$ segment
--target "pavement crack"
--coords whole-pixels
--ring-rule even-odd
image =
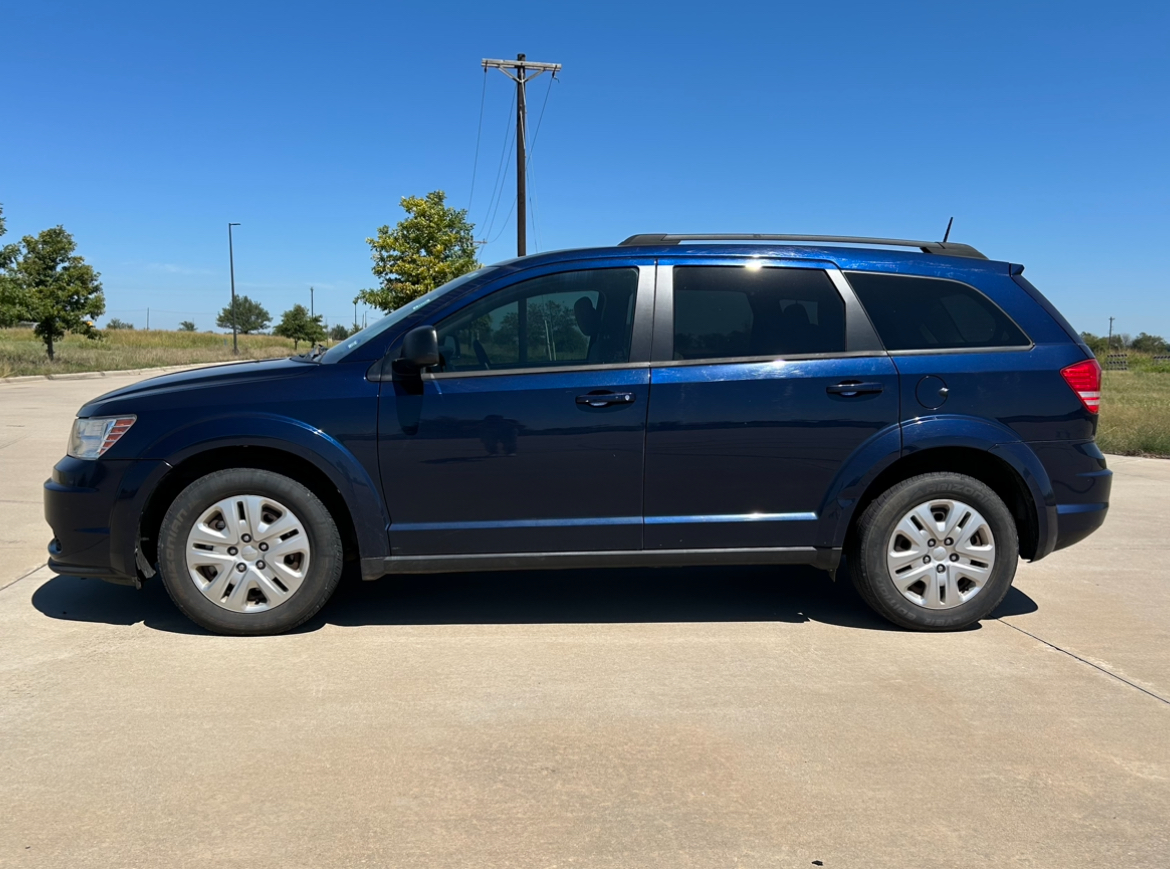
[[[1165,698],[1109,670],[1059,646],[999,618],[1000,623],[1076,660],[1093,668],[1108,676],[1125,684],[1165,704],[1170,706],[1170,699]]]
[[[14,585],[23,579],[37,572],[47,566],[47,562],[38,565],[21,575],[3,585],[0,585],[0,591]]]

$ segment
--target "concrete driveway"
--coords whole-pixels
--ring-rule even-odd
[[[1170,509],[1170,462],[1114,457],[1114,502],[1106,528],[1085,543],[1022,569],[998,616],[963,634],[923,635],[895,631],[870,614],[848,586],[806,569],[748,568],[430,577],[347,582],[321,616],[292,636],[241,639],[207,636],[177,614],[157,582],[140,591],[51,574],[41,567],[49,532],[40,515],[40,484],[63,450],[69,422],[84,399],[134,378],[0,384],[0,810],[0,866],[626,867],[1170,866],[1170,571],[1163,546]]]

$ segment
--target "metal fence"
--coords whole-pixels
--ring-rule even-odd
[[[1107,354],[1105,358],[1104,370],[1128,370],[1128,354]]]

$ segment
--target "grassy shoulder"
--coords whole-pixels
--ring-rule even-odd
[[[120,370],[287,356],[295,351],[291,340],[269,335],[239,335],[239,356],[233,354],[230,334],[149,330],[107,330],[100,341],[71,335],[55,344],[56,360],[49,361],[43,343],[28,329],[0,329],[0,377]]]
[[[1153,456],[1170,458],[1170,365],[1154,365],[1150,359],[1131,353],[1129,357],[1130,371],[1105,371],[1103,375],[1101,408],[1097,441],[1103,451],[1116,454]]]

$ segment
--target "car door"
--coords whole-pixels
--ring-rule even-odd
[[[632,550],[641,549],[643,457],[649,381],[648,367],[654,274],[653,260],[633,265],[625,260],[546,267],[492,286],[455,310],[444,310],[437,321],[441,363],[415,379],[398,377],[383,386],[379,425],[380,473],[391,516],[391,556],[456,555],[482,553]]]
[[[671,549],[814,546],[818,519],[829,487],[847,458],[878,431],[897,429],[899,414],[898,375],[848,287],[831,263],[740,258],[723,260],[660,262],[647,430],[644,548]]]

